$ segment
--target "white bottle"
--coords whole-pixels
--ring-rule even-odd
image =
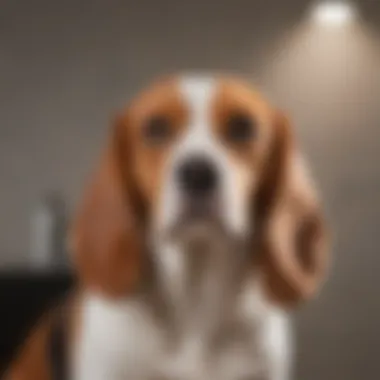
[[[31,225],[30,252],[31,264],[34,269],[53,269],[64,264],[65,249],[64,244],[66,231],[65,230],[66,226],[65,209],[64,204],[57,194],[49,194],[38,203],[32,215]]]

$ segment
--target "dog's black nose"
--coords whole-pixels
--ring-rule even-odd
[[[218,178],[216,169],[212,162],[206,158],[202,157],[196,157],[189,159],[180,166],[178,172],[178,176],[179,182],[183,190],[190,196],[205,196],[212,192],[216,187]]]

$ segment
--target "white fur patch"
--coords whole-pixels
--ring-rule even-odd
[[[84,299],[80,324],[82,328],[76,352],[72,379],[77,380],[121,380],[127,378],[145,379],[154,370],[158,356],[162,349],[161,345],[163,341],[160,330],[149,313],[144,303],[132,299],[127,301],[111,301],[89,293]]]
[[[75,358],[72,376],[72,380],[123,380],[127,379],[142,380],[162,379],[207,380],[213,378],[223,380],[241,380],[241,378],[275,380],[287,380],[289,372],[290,348],[288,317],[285,313],[266,304],[255,282],[249,282],[243,289],[241,301],[237,308],[242,312],[236,314],[236,322],[244,326],[248,326],[244,339],[235,341],[219,350],[217,354],[209,357],[204,350],[204,341],[201,336],[193,335],[174,351],[168,349],[167,335],[157,324],[150,314],[143,300],[133,299],[126,301],[110,301],[94,295],[87,295],[82,306],[81,331],[75,351]]]

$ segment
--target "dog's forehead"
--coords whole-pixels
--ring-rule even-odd
[[[178,75],[159,79],[143,90],[132,102],[132,108],[137,112],[143,108],[159,106],[169,102],[181,102],[190,112],[209,103],[216,95],[218,89],[222,83],[221,79],[208,75]]]
[[[150,114],[156,111],[162,113],[167,111],[180,110],[187,115],[187,119],[195,124],[199,121],[205,122],[207,117],[210,116],[213,111],[223,109],[238,109],[247,110],[256,115],[261,116],[265,119],[271,112],[271,107],[261,94],[241,79],[227,76],[188,74],[168,77],[159,80],[150,85],[137,96],[132,103],[129,109],[139,120],[139,116]]]

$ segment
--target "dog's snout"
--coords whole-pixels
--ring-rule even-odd
[[[195,196],[205,196],[212,192],[216,188],[218,180],[217,170],[211,161],[204,157],[194,157],[184,162],[178,169],[178,179],[181,187],[188,195]]]

